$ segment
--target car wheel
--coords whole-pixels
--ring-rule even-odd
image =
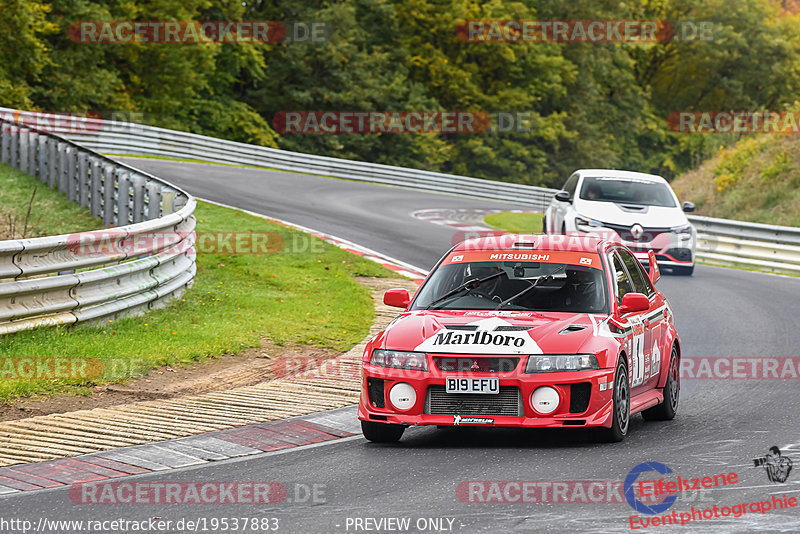
[[[627,434],[630,422],[630,392],[627,371],[624,361],[620,358],[614,377],[614,388],[612,408],[612,424],[610,428],[604,430],[604,441],[609,442],[619,442],[623,440]]]
[[[692,276],[694,269],[694,265],[690,266],[677,266],[672,268],[672,272],[676,275],[683,276]]]
[[[403,435],[405,427],[401,425],[382,423],[378,423],[367,421],[361,421],[361,427],[364,437],[371,442],[385,443],[390,442],[397,442]]]
[[[678,357],[677,348],[673,346],[667,380],[664,389],[664,401],[657,405],[642,412],[643,418],[648,421],[657,421],[672,420],[675,416],[678,406],[680,387],[679,358]]]

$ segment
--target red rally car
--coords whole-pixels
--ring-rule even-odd
[[[505,235],[468,240],[451,249],[428,275],[412,302],[406,289],[387,290],[383,302],[406,310],[368,343],[362,359],[363,382],[358,413],[365,438],[377,442],[397,441],[409,425],[533,427],[600,427],[606,441],[621,441],[627,434],[631,415],[641,412],[646,420],[669,420],[675,416],[679,398],[680,344],[668,299],[653,286],[660,275],[653,251],[649,256],[649,274],[624,244],[583,234],[566,235]]]

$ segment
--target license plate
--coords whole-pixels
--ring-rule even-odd
[[[499,378],[495,377],[478,378],[446,377],[446,393],[467,393],[490,394],[499,394]]]

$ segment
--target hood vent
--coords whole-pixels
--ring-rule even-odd
[[[533,249],[537,246],[535,242],[515,242],[513,246],[513,248]]]
[[[510,332],[514,332],[525,331],[529,330],[533,328],[532,326],[527,326],[505,325],[501,325],[496,327],[493,331],[498,332],[503,332],[501,331]]]
[[[625,212],[645,214],[649,211],[649,206],[644,205],[628,204],[617,204],[618,207]]]
[[[570,325],[558,333],[561,334],[566,334],[576,332],[583,330],[587,328],[587,326],[577,325]]]
[[[456,331],[476,331],[478,327],[475,325],[443,325],[445,329]]]

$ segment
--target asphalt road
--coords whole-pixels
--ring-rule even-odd
[[[280,532],[630,532],[633,509],[625,502],[599,503],[480,503],[456,492],[460,483],[470,481],[620,481],[641,462],[661,462],[686,478],[737,472],[738,482],[725,488],[685,493],[667,513],[769,500],[773,494],[800,497],[800,474],[796,468],[785,485],[768,481],[765,471],[752,463],[774,445],[800,463],[800,400],[797,380],[684,380],[677,419],[664,423],[647,423],[635,415],[628,438],[620,444],[597,444],[593,433],[582,431],[526,431],[491,429],[409,429],[400,444],[374,445],[358,437],[197,468],[141,475],[137,481],[278,481],[290,488],[290,501],[264,506],[106,506],[73,504],[64,488],[0,498],[0,518],[53,519],[163,519],[242,517],[279,519]],[[458,197],[270,171],[133,159],[127,161],[180,185],[195,195],[276,217],[345,238],[426,269],[448,248],[454,231],[409,217],[411,211],[427,208],[514,208],[506,205]],[[800,291],[800,280],[699,265],[692,278],[664,276],[659,284],[674,308],[686,358],[733,356],[755,358],[795,355],[800,337],[797,331]],[[738,518],[704,520],[684,526],[648,527],[647,532],[800,532],[799,507],[763,513],[749,512]],[[294,484],[324,487],[317,503],[298,503],[292,495]],[[410,518],[410,529],[378,528],[363,519]],[[473,499],[490,496],[487,482],[473,494]]]

